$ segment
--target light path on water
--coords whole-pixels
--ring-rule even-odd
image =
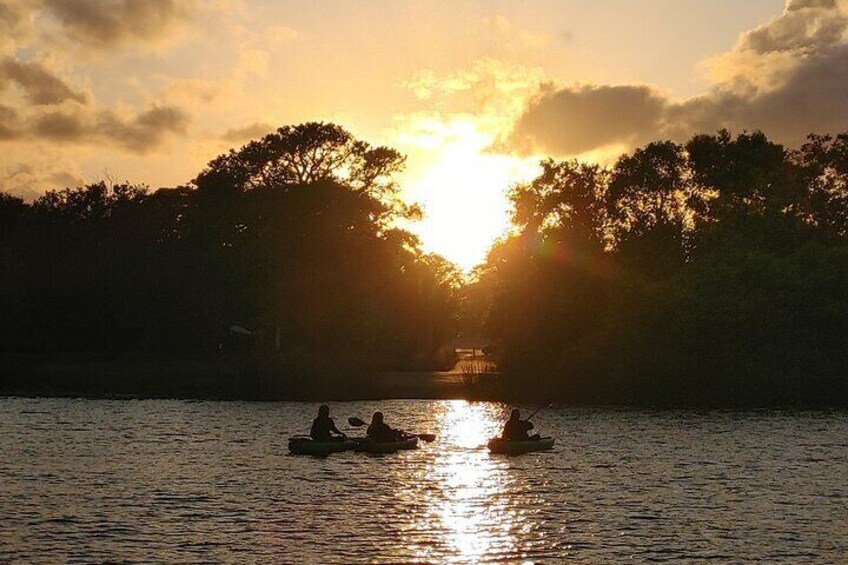
[[[318,405],[294,403],[0,399],[0,563],[119,562],[429,563],[544,562],[604,563],[657,561],[838,563],[848,561],[848,414],[844,412],[732,412],[646,411],[555,408],[542,410],[534,419],[540,432],[558,438],[554,451],[513,457],[492,455],[482,445],[497,432],[510,406],[460,401],[385,401],[330,404],[340,428],[351,415],[365,419],[375,410],[383,411],[389,424],[416,432],[435,432],[439,439],[417,450],[382,456],[343,452],[323,459],[288,455],[286,437],[307,431]]]

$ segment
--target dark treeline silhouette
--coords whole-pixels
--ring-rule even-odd
[[[371,146],[332,124],[309,123],[280,130],[214,159],[189,186],[152,192],[142,185],[100,183],[46,193],[31,204],[0,193],[0,319],[0,346],[6,391],[49,390],[173,394],[273,397],[352,392],[362,394],[371,370],[444,368],[453,362],[442,346],[455,335],[455,268],[440,257],[421,253],[414,235],[395,227],[399,219],[412,219],[421,212],[402,203],[393,178],[405,161],[394,149]]]
[[[485,323],[502,371],[494,393],[592,403],[709,404],[848,404],[848,135],[811,137],[799,150],[788,150],[757,132],[736,137],[723,130],[716,135],[697,135],[682,146],[668,141],[652,143],[620,158],[610,169],[571,161],[545,161],[539,177],[512,190],[516,233],[494,246],[475,283],[465,290],[487,314]]]
[[[445,347],[459,332],[487,339],[501,375],[475,381],[471,393],[488,397],[535,398],[585,403],[697,404],[848,404],[848,136],[812,136],[800,149],[788,150],[759,133],[698,135],[682,146],[668,141],[647,144],[608,168],[571,161],[544,160],[539,177],[512,190],[516,232],[495,245],[472,281],[460,289],[458,271],[441,257],[422,253],[414,236],[398,227],[399,221],[415,219],[421,211],[402,203],[394,179],[405,159],[391,148],[373,147],[332,124],[311,123],[285,128],[214,159],[189,186],[151,192],[141,185],[102,183],[50,192],[30,204],[0,192],[0,392],[213,396],[263,398],[362,397],[382,394],[369,376],[378,371],[447,369],[454,353]]]

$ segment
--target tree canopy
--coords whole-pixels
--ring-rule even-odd
[[[15,320],[0,329],[0,352],[30,352],[40,358],[66,359],[81,354],[113,358],[130,356],[193,357],[247,366],[271,380],[263,384],[297,392],[290,380],[301,375],[301,388],[386,368],[442,368],[451,360],[442,347],[454,334],[456,271],[443,259],[420,252],[415,236],[396,227],[396,220],[416,213],[398,198],[395,178],[405,159],[392,148],[372,147],[336,125],[310,123],[288,127],[213,159],[189,186],[152,192],[142,185],[101,183],[49,192],[29,205],[5,194],[0,202],[4,320]],[[248,333],[232,334],[231,326],[244,327]]]
[[[848,190],[848,135],[811,137],[799,150],[787,150],[758,132],[736,135],[721,131],[713,135],[698,135],[682,145],[667,141],[651,143],[619,159],[609,168],[569,161],[544,160],[539,177],[512,190],[516,232],[493,248],[474,288],[488,296],[474,299],[486,312],[473,314],[484,323],[503,372],[498,394],[558,398],[575,402],[716,404],[799,403],[848,403],[848,355],[842,338],[848,330],[848,247],[845,219]]]
[[[123,360],[143,368],[142,359],[203,359],[188,390],[252,391],[255,397],[292,397],[364,390],[374,370],[448,369],[453,361],[451,345],[458,332],[487,339],[501,374],[480,385],[489,398],[551,399],[587,403],[700,404],[848,404],[848,293],[848,135],[813,135],[798,149],[786,149],[759,132],[700,134],[681,144],[662,140],[636,149],[609,166],[544,159],[538,177],[511,189],[514,231],[497,243],[469,283],[446,259],[422,252],[415,237],[397,226],[419,212],[400,200],[396,180],[405,158],[390,147],[373,147],[334,124],[309,123],[284,128],[213,159],[190,185],[152,192],[142,185],[103,182],[48,192],[31,203],[0,192],[0,316],[0,349],[7,377],[31,363],[45,376],[63,363],[82,367],[82,384],[98,373],[96,360]],[[101,378],[130,385],[136,377],[101,371]],[[168,388],[173,372],[160,370],[155,386]]]

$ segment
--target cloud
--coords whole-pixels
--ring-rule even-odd
[[[21,7],[12,3],[4,1],[5,2],[0,2],[0,31],[5,35],[15,33],[19,28],[24,17]]]
[[[0,54],[14,54],[30,49],[50,52],[52,57],[68,55],[68,51],[76,46],[96,50],[111,50],[125,45],[158,42],[173,35],[183,24],[196,15],[197,0],[0,0]],[[214,4],[207,2],[203,7],[208,11],[214,11]],[[80,52],[74,51],[76,57]]]
[[[483,58],[475,61],[470,67],[445,74],[439,74],[429,69],[423,69],[416,72],[400,85],[412,92],[418,100],[428,100],[443,108],[459,111],[511,116],[522,108],[525,100],[542,85],[542,70],[519,65],[514,65],[495,58]]]
[[[663,94],[648,86],[584,86],[558,88],[551,83],[543,86],[516,123],[509,140],[509,145],[519,153],[532,154],[538,151],[544,151],[562,155],[578,154],[612,144],[635,145],[652,138],[660,127],[669,103]]]
[[[160,101],[165,101],[169,104],[195,106],[200,104],[204,105],[213,103],[232,89],[232,84],[222,81],[217,81],[202,79],[171,79],[157,96]]]
[[[9,57],[0,61],[0,90],[3,90],[7,82],[15,82],[22,90],[25,97],[31,104],[40,105],[50,105],[59,104],[67,100],[71,100],[84,104],[88,100],[84,93],[74,90],[61,79],[49,71],[42,65],[36,62],[22,62]]]
[[[123,119],[112,111],[102,112],[98,117],[96,125],[92,132],[93,137],[113,142],[133,152],[144,153],[158,147],[168,135],[175,134],[186,135],[190,120],[188,116],[182,109],[175,107],[154,107],[129,120]]]
[[[10,140],[19,137],[20,119],[17,111],[13,108],[0,104],[0,141],[5,140]]]
[[[12,53],[31,37],[33,29],[31,18],[35,9],[34,0],[0,0],[0,55]]]
[[[778,18],[743,35],[736,50],[750,50],[762,54],[778,51],[809,52],[843,43],[845,30],[848,23],[848,16],[837,0],[791,0],[787,3],[784,13]]]
[[[717,83],[707,93],[685,100],[677,100],[649,86],[577,86],[545,84],[527,104],[500,148],[523,154],[575,155],[613,145],[630,148],[652,139],[663,138],[683,140],[695,133],[727,128],[735,130],[758,129],[782,143],[799,144],[809,132],[830,132],[848,130],[848,0],[789,0],[782,15],[763,25],[742,35],[730,51],[708,62]]]
[[[249,140],[261,138],[277,129],[266,123],[257,122],[243,127],[228,129],[221,137],[222,140],[232,143],[241,143]]]
[[[111,110],[92,112],[75,109],[52,110],[35,114],[25,120],[20,118],[14,110],[0,106],[0,119],[5,112],[14,118],[13,126],[5,131],[0,127],[0,140],[4,139],[38,140],[69,144],[95,144],[116,146],[130,152],[143,154],[157,148],[171,135],[186,135],[190,118],[181,108],[166,106],[155,106],[133,117],[122,116]]]
[[[808,61],[789,72],[780,87],[751,96],[730,91],[718,91],[672,106],[668,116],[667,132],[678,137],[698,131],[711,131],[723,127],[735,129],[760,129],[777,140],[795,145],[802,141],[808,133],[842,132],[848,128],[848,44],[832,50],[825,55]]]
[[[184,0],[42,0],[43,9],[59,22],[66,35],[82,43],[96,47],[109,48],[132,41],[149,41],[158,39],[166,35],[179,23],[188,18],[190,11],[190,3]]]
[[[53,189],[84,185],[86,181],[75,164],[42,147],[37,147],[35,152],[26,156],[25,162],[13,158],[4,163],[0,163],[0,191],[4,191],[31,201],[41,195],[44,189]]]
[[[33,119],[30,131],[35,137],[64,142],[82,140],[89,132],[83,118],[77,114],[66,113],[62,111],[52,111],[41,115]]]

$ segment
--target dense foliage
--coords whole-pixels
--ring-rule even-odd
[[[1,305],[0,350],[14,361],[32,357],[66,363],[77,358],[194,358],[213,361],[212,367],[245,367],[282,379],[301,374],[317,380],[333,374],[338,379],[375,369],[440,368],[439,348],[453,336],[455,271],[444,259],[420,253],[415,237],[395,227],[397,219],[414,217],[418,211],[400,202],[392,176],[402,168],[404,158],[392,149],[371,146],[335,125],[310,123],[283,129],[212,160],[190,186],[151,192],[141,186],[102,183],[50,192],[30,204],[4,194],[0,200],[0,279]]]
[[[476,303],[489,306],[487,325],[502,371],[500,393],[596,403],[814,404],[848,402],[848,141],[848,136],[812,136],[799,150],[789,151],[758,133],[732,136],[724,130],[716,135],[697,135],[683,146],[670,142],[653,143],[624,156],[611,167],[547,160],[538,178],[513,190],[515,233],[496,245],[478,276]]]
[[[460,289],[458,271],[440,257],[422,253],[414,236],[397,228],[398,220],[416,218],[421,212],[401,202],[394,179],[405,159],[391,148],[369,146],[336,125],[311,123],[280,130],[214,159],[189,186],[151,192],[141,185],[101,183],[49,192],[31,204],[0,192],[0,352],[4,390],[44,390],[25,381],[32,376],[62,390],[63,368],[77,367],[75,383],[84,391],[113,387],[120,391],[263,397],[367,394],[368,374],[376,370],[436,369],[451,366],[448,345],[459,330],[468,336],[486,335],[501,372],[499,378],[480,380],[477,394],[594,403],[694,404],[848,404],[848,135],[812,137],[798,150],[787,150],[759,133],[698,135],[682,145],[667,141],[647,144],[608,167],[574,161],[543,161],[539,177],[512,190],[514,231],[494,246],[473,280]]]

